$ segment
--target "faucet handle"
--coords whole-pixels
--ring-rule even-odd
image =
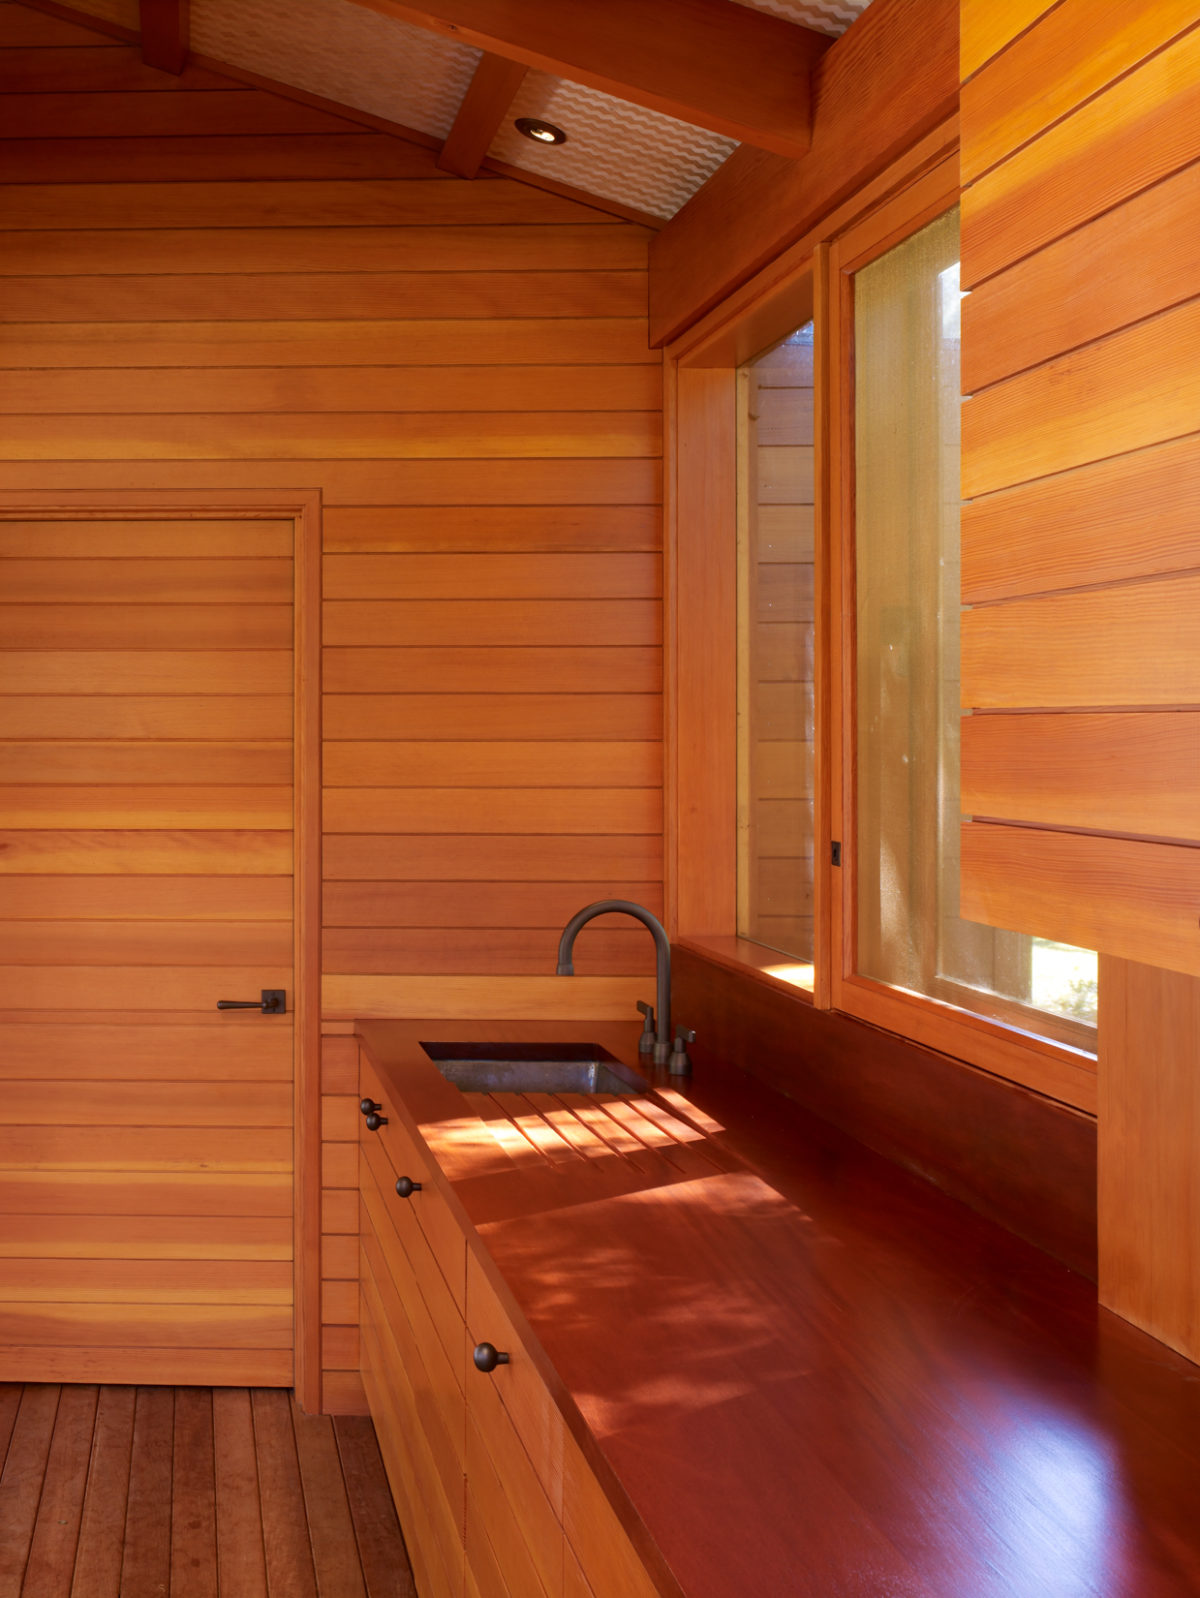
[[[638,1048],[639,1054],[651,1054],[656,1040],[655,1019],[654,1007],[642,1001],[637,1001],[637,1008],[644,1018],[644,1029],[639,1039]]]
[[[687,1075],[691,1073],[692,1065],[686,1046],[694,1041],[696,1036],[695,1030],[681,1027],[675,1029],[675,1042],[668,1061],[668,1073],[672,1075]]]

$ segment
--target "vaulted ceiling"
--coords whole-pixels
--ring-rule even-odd
[[[380,118],[442,148],[441,164],[465,177],[481,168],[513,169],[658,219],[670,218],[742,142],[798,157],[807,145],[811,70],[831,39],[843,33],[870,0],[460,0],[189,0],[70,0],[74,8],[143,35],[148,59],[170,68],[184,50]],[[544,118],[567,132],[567,142],[557,146],[537,145],[516,131],[516,117]]]

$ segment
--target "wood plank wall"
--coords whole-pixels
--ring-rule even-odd
[[[644,932],[599,924],[581,937],[574,983],[552,977],[556,935],[571,912],[595,897],[624,894],[661,911],[660,370],[646,343],[646,229],[505,178],[461,182],[438,172],[430,152],[316,109],[190,67],[178,80],[144,67],[136,50],[10,4],[0,4],[0,256],[4,309],[0,490],[127,491],[319,489],[324,504],[325,958],[325,1301],[328,1402],[348,1408],[359,1402],[349,1241],[354,1085],[345,1041],[349,1016],[375,1014],[628,1013],[652,963]]]
[[[740,599],[744,615],[739,715],[743,741],[739,752],[739,934],[803,961],[813,960],[813,807],[814,523],[813,350],[810,327],[807,338],[789,338],[748,365],[739,376],[745,419],[739,466],[743,476]]]
[[[1005,8],[1003,27],[990,0],[964,0],[962,118],[963,385],[963,600],[963,703],[976,711],[963,730],[963,810],[976,818],[963,832],[963,915],[1184,972],[1200,973],[1200,849],[1200,792],[1200,435],[1195,350],[1200,321],[1200,265],[1193,237],[1200,182],[1200,33],[1194,5],[1175,0],[1123,10],[1076,0]]]
[[[1100,949],[1099,1268],[1101,1302],[1193,1358],[1200,1358],[1200,1280],[1195,1033],[1200,977],[1200,438],[1195,348],[1200,324],[1200,268],[1194,223],[1200,192],[1200,22],[1187,0],[1121,8],[1076,0],[997,7],[988,0],[964,0],[962,117],[964,322],[963,579],[963,702],[978,712],[963,723],[963,809],[977,818],[963,829],[962,903],[964,916]]]

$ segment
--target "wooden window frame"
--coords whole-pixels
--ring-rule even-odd
[[[785,990],[798,1002],[839,1011],[1093,1114],[1096,1103],[1095,1061],[1092,1055],[996,1020],[859,976],[854,972],[853,619],[844,600],[853,557],[852,404],[852,272],[954,206],[959,197],[956,118],[951,118],[663,351],[668,467],[665,488],[665,758],[667,917],[674,940],[754,979]],[[736,373],[739,366],[811,317],[815,320],[814,376],[819,394],[815,419],[816,470],[814,753],[817,772],[814,812],[814,986],[800,986],[789,958],[737,935],[736,747],[737,551]],[[832,841],[843,842],[841,867],[831,866]]]
[[[293,808],[294,1063],[293,1076],[293,1221],[294,1245],[293,1386],[300,1408],[313,1414],[321,1411],[321,845],[321,494],[316,490],[248,490],[228,491],[0,491],[0,519],[192,519],[290,520],[293,524],[293,757],[295,778]]]

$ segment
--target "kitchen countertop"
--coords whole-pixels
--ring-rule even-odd
[[[586,1425],[688,1598],[852,1594],[1135,1598],[1200,1592],[1200,1534],[1195,1483],[1200,1462],[1200,1370],[1096,1306],[1094,1285],[836,1132],[747,1076],[702,1061],[694,1076],[633,1100],[465,1095],[443,1080],[420,1041],[590,1041],[635,1064],[637,1025],[369,1021],[358,1030],[372,1057],[395,1088]]]

